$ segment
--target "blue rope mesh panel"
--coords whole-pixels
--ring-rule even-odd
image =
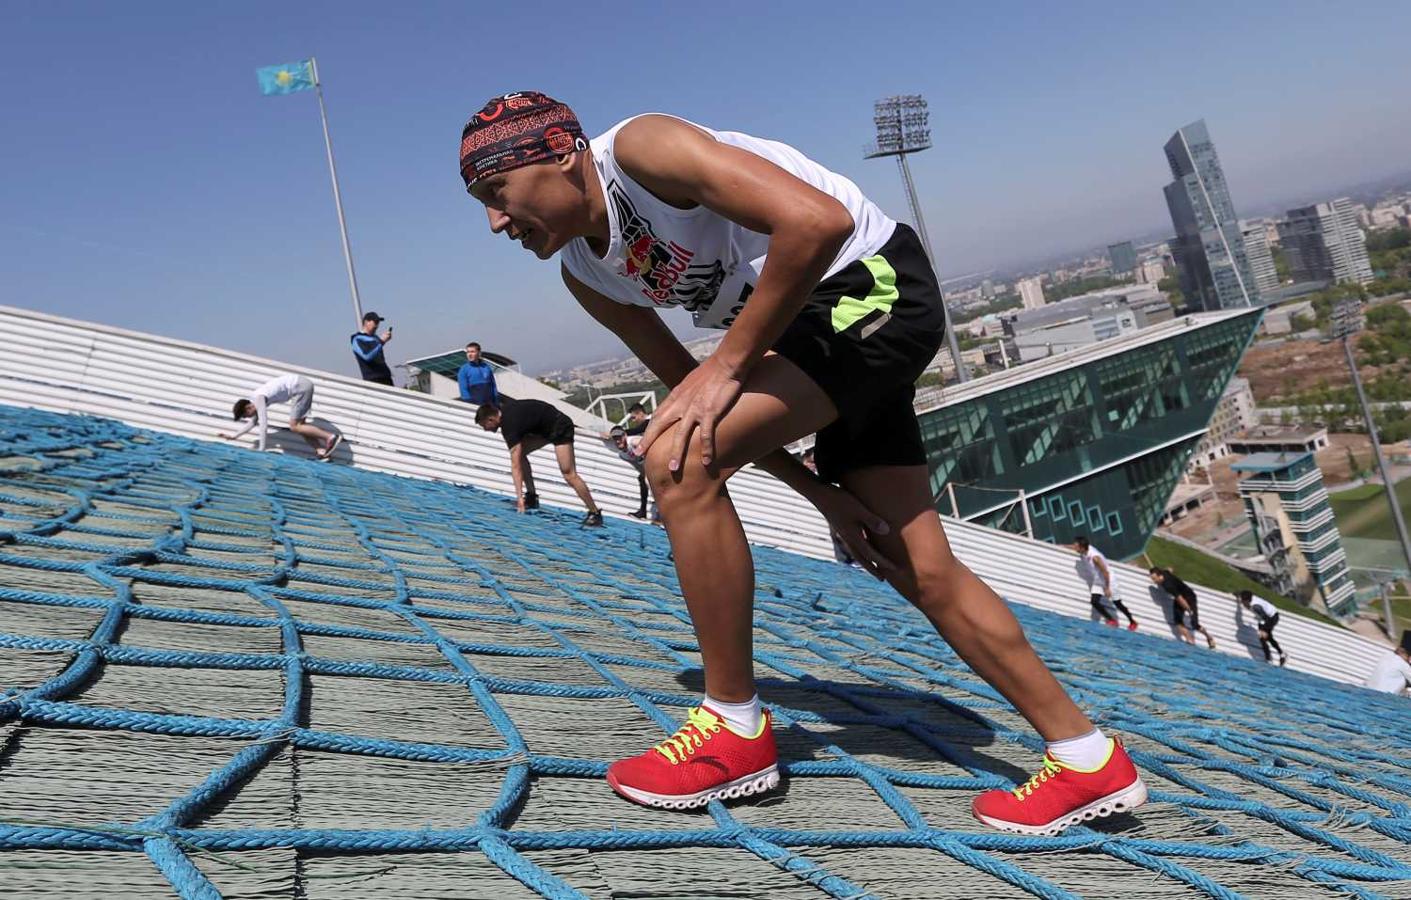
[[[583,531],[568,511],[517,516],[504,498],[450,485],[402,479],[143,432],[112,422],[0,407],[0,875],[6,896],[299,897],[1135,897],[1411,896],[1411,749],[1404,701],[1243,660],[1015,606],[1033,642],[1084,707],[1126,739],[1153,792],[1148,807],[1052,838],[1017,837],[987,830],[968,817],[974,792],[1027,779],[1042,746],[1014,711],[957,658],[916,611],[860,572],[760,548],[755,646],[763,696],[775,709],[785,788],[763,799],[684,813],[639,808],[615,797],[601,780],[607,764],[671,733],[701,691],[699,656],[660,531],[627,523]]]

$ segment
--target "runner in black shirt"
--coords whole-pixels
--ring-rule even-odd
[[[1279,655],[1279,665],[1284,666],[1287,661],[1287,656],[1272,633],[1280,620],[1279,610],[1265,598],[1254,596],[1250,590],[1243,590],[1236,594],[1242,606],[1252,611],[1257,618],[1257,631],[1265,661],[1271,663],[1271,646]]]
[[[500,432],[510,451],[512,477],[519,511],[537,508],[538,498],[528,457],[531,453],[547,444],[552,444],[563,476],[587,507],[584,525],[598,527],[604,525],[602,513],[593,500],[586,484],[576,471],[574,448],[574,427],[573,420],[547,402],[532,399],[514,400],[502,399],[501,406],[483,404],[477,410],[476,421],[485,431]]]
[[[1206,638],[1209,648],[1214,649],[1215,643],[1212,637],[1199,623],[1196,593],[1190,586],[1167,569],[1153,567],[1148,571],[1152,582],[1172,598],[1171,623],[1177,630],[1182,640],[1194,644],[1194,638],[1190,631],[1198,631]]]

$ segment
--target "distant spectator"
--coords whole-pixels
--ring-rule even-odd
[[[1273,636],[1273,632],[1279,621],[1279,610],[1267,600],[1261,597],[1256,597],[1250,590],[1241,590],[1237,595],[1242,606],[1253,611],[1257,621],[1257,632],[1266,662],[1272,662],[1270,647],[1279,654],[1279,665],[1284,666],[1287,661],[1287,656]]]
[[[586,484],[576,471],[573,443],[575,432],[572,420],[549,403],[535,399],[507,400],[500,407],[490,403],[481,404],[475,415],[476,422],[486,431],[501,433],[510,452],[512,477],[519,512],[538,507],[539,503],[528,455],[547,444],[552,444],[564,479],[577,494],[588,510],[582,524],[599,528],[604,524],[602,513],[593,500]]]
[[[1403,631],[1400,645],[1395,650],[1387,652],[1379,661],[1364,685],[1376,691],[1397,694],[1401,694],[1411,686],[1411,631]]]
[[[461,401],[479,405],[498,405],[500,401],[493,370],[490,364],[481,358],[481,347],[477,342],[466,344],[465,353],[467,361],[460,367],[457,377]]]
[[[1075,539],[1074,547],[1080,555],[1076,570],[1085,583],[1089,592],[1090,604],[1108,626],[1116,628],[1119,624],[1115,615],[1109,611],[1107,604],[1124,614],[1128,621],[1128,631],[1135,631],[1139,627],[1137,622],[1118,595],[1115,589],[1110,568],[1105,556],[1083,535],[1077,535]]]
[[[269,416],[268,407],[288,401],[288,418],[290,430],[300,435],[315,451],[318,459],[326,461],[341,442],[341,435],[329,432],[307,423],[314,394],[314,385],[308,378],[291,373],[275,377],[254,389],[250,396],[236,401],[233,410],[234,420],[249,419],[245,426],[233,434],[219,433],[219,438],[234,441],[258,426],[258,450],[265,451]]]
[[[378,325],[385,320],[375,312],[368,312],[363,316],[361,330],[351,336],[351,347],[360,369],[362,380],[394,387],[393,377],[384,357],[384,345],[392,339],[392,329],[390,325],[380,337],[376,332]]]
[[[1210,634],[1200,625],[1198,615],[1198,600],[1195,590],[1169,570],[1161,567],[1152,567],[1148,572],[1153,583],[1172,598],[1171,622],[1184,642],[1195,644],[1192,631],[1199,631],[1205,638],[1210,649],[1214,649],[1216,645]]]
[[[801,463],[811,472],[816,475],[817,471],[814,448],[810,447],[801,454]]]
[[[650,419],[644,406],[640,403],[634,403],[628,410],[628,422],[624,429],[629,440],[635,438],[640,439],[650,424]],[[631,446],[635,449],[638,440],[630,440]]]
[[[644,471],[645,467],[645,457],[636,454],[630,444],[626,429],[621,426],[614,426],[607,435],[603,436],[620,458],[633,467],[637,474],[640,498],[639,508],[630,514],[633,518],[646,519],[648,514],[649,490]]]

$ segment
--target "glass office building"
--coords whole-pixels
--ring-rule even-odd
[[[1180,128],[1164,147],[1173,180],[1164,190],[1175,233],[1171,248],[1178,270],[1181,289],[1191,309],[1216,310],[1260,305],[1259,289],[1246,252],[1244,240],[1219,158],[1203,119]]]
[[[939,512],[1052,542],[1066,543],[1083,533],[1112,558],[1126,558],[1141,552],[1160,518],[1189,457],[1204,434],[1226,386],[1259,324],[1261,310],[1247,309],[1189,315],[1128,335],[947,389],[942,401],[917,411]]]

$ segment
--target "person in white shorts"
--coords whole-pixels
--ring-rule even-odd
[[[1411,686],[1411,631],[1403,631],[1401,643],[1395,650],[1387,652],[1378,662],[1365,684],[1368,688],[1385,693],[1402,694]]]
[[[233,408],[233,416],[236,421],[248,420],[240,430],[232,434],[221,433],[217,436],[226,440],[236,440],[258,426],[257,448],[261,451],[265,451],[269,420],[268,408],[279,403],[288,403],[289,428],[304,439],[314,451],[318,460],[327,460],[342,440],[341,435],[323,430],[307,422],[314,394],[314,385],[310,380],[297,374],[289,373],[271,379],[253,390],[250,396],[236,401]]]
[[[1128,621],[1128,630],[1137,631],[1138,624],[1115,590],[1111,571],[1105,556],[1096,547],[1092,546],[1086,536],[1078,535],[1075,539],[1074,547],[1081,556],[1075,568],[1088,587],[1091,606],[1108,626],[1116,628],[1119,624],[1114,614],[1108,611],[1107,604],[1123,613]]]

